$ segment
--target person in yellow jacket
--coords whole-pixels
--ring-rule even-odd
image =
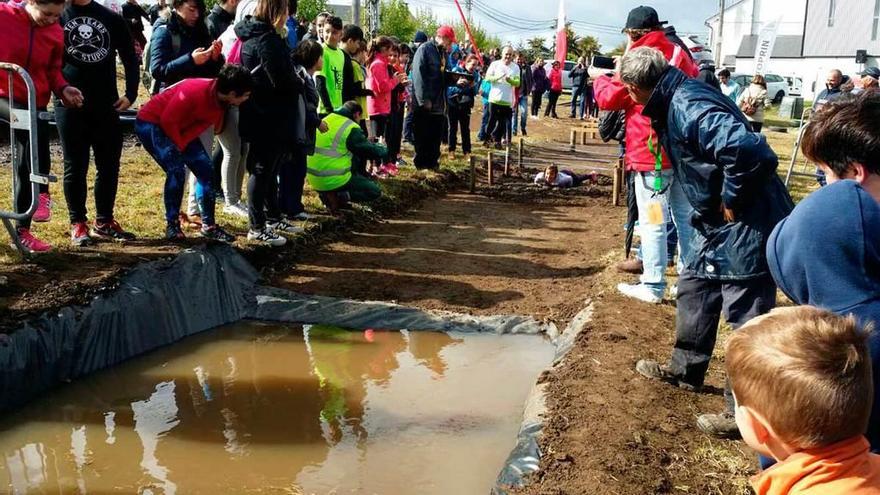
[[[349,101],[322,120],[327,124],[328,131],[316,135],[316,147],[314,155],[308,157],[307,180],[312,189],[316,191],[327,208],[335,215],[350,202],[360,203],[374,201],[381,197],[381,190],[378,184],[366,177],[351,172],[357,162],[368,160],[381,160],[386,158],[387,150],[384,146],[371,143],[358,124],[363,114],[363,109],[357,102]]]

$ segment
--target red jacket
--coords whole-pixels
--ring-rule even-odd
[[[553,92],[561,93],[563,89],[562,78],[562,73],[561,69],[551,69],[550,74],[549,72],[550,90]]]
[[[214,79],[192,78],[176,83],[153,97],[141,107],[137,115],[139,120],[159,125],[162,130],[181,151],[210,127],[221,130],[226,109],[218,100],[215,88],[216,83]]]
[[[64,50],[63,30],[58,23],[43,27],[34,25],[29,15],[23,7],[14,6],[10,3],[0,3],[0,61],[16,64],[24,68],[33,80],[36,90],[36,103],[39,108],[46,108],[52,92],[59,95],[68,84],[61,72]],[[27,92],[24,80],[16,75],[13,82],[14,100],[20,103],[27,103]],[[8,86],[6,73],[0,73],[0,98],[8,99]]]
[[[627,170],[633,170],[641,172],[653,171],[655,167],[655,159],[648,147],[647,142],[649,137],[653,138],[655,145],[659,146],[659,141],[651,126],[651,120],[642,114],[643,106],[636,103],[629,95],[618,74],[612,78],[604,74],[594,81],[595,99],[600,109],[607,111],[626,110],[626,145],[625,162]],[[687,52],[667,39],[663,31],[655,31],[647,34],[632,45],[630,49],[647,46],[660,50],[669,62],[690,77],[695,77],[699,71]],[[663,168],[668,170],[671,166],[665,151],[662,151]]]

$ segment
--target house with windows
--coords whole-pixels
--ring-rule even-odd
[[[808,99],[823,88],[827,72],[832,69],[839,69],[846,74],[854,75],[866,66],[877,66],[880,53],[880,0],[742,0],[733,2],[725,8],[724,27],[721,43],[722,65],[736,72],[749,73],[754,70],[754,57],[758,34],[763,26],[774,21],[779,21],[778,37],[771,56],[769,73],[783,77],[795,77],[803,80],[803,96]],[[706,20],[713,34],[713,48],[717,42],[719,15]],[[864,63],[856,62],[856,53],[863,49],[867,55]]]

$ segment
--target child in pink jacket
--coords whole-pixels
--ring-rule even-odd
[[[389,71],[390,64],[388,56],[392,49],[394,44],[390,37],[382,36],[371,42],[369,52],[367,78],[367,87],[373,92],[373,96],[367,96],[367,108],[369,116],[370,138],[377,143],[385,134],[390,118],[392,93],[405,79],[405,74],[395,74]],[[373,173],[383,173],[384,171],[379,169],[385,165],[373,164]]]

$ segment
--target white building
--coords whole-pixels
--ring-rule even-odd
[[[826,75],[830,69],[840,69],[846,74],[853,75],[865,66],[856,63],[856,50],[867,50],[869,66],[878,65],[874,55],[880,55],[880,0],[742,0],[733,2],[725,8],[724,27],[721,43],[722,65],[742,73],[751,73],[754,69],[754,53],[758,35],[763,25],[780,19],[777,41],[771,56],[770,72],[783,76],[794,76],[803,80],[803,96],[808,99],[823,88]],[[717,14],[706,21],[713,34],[712,48],[716,48],[719,18]]]

